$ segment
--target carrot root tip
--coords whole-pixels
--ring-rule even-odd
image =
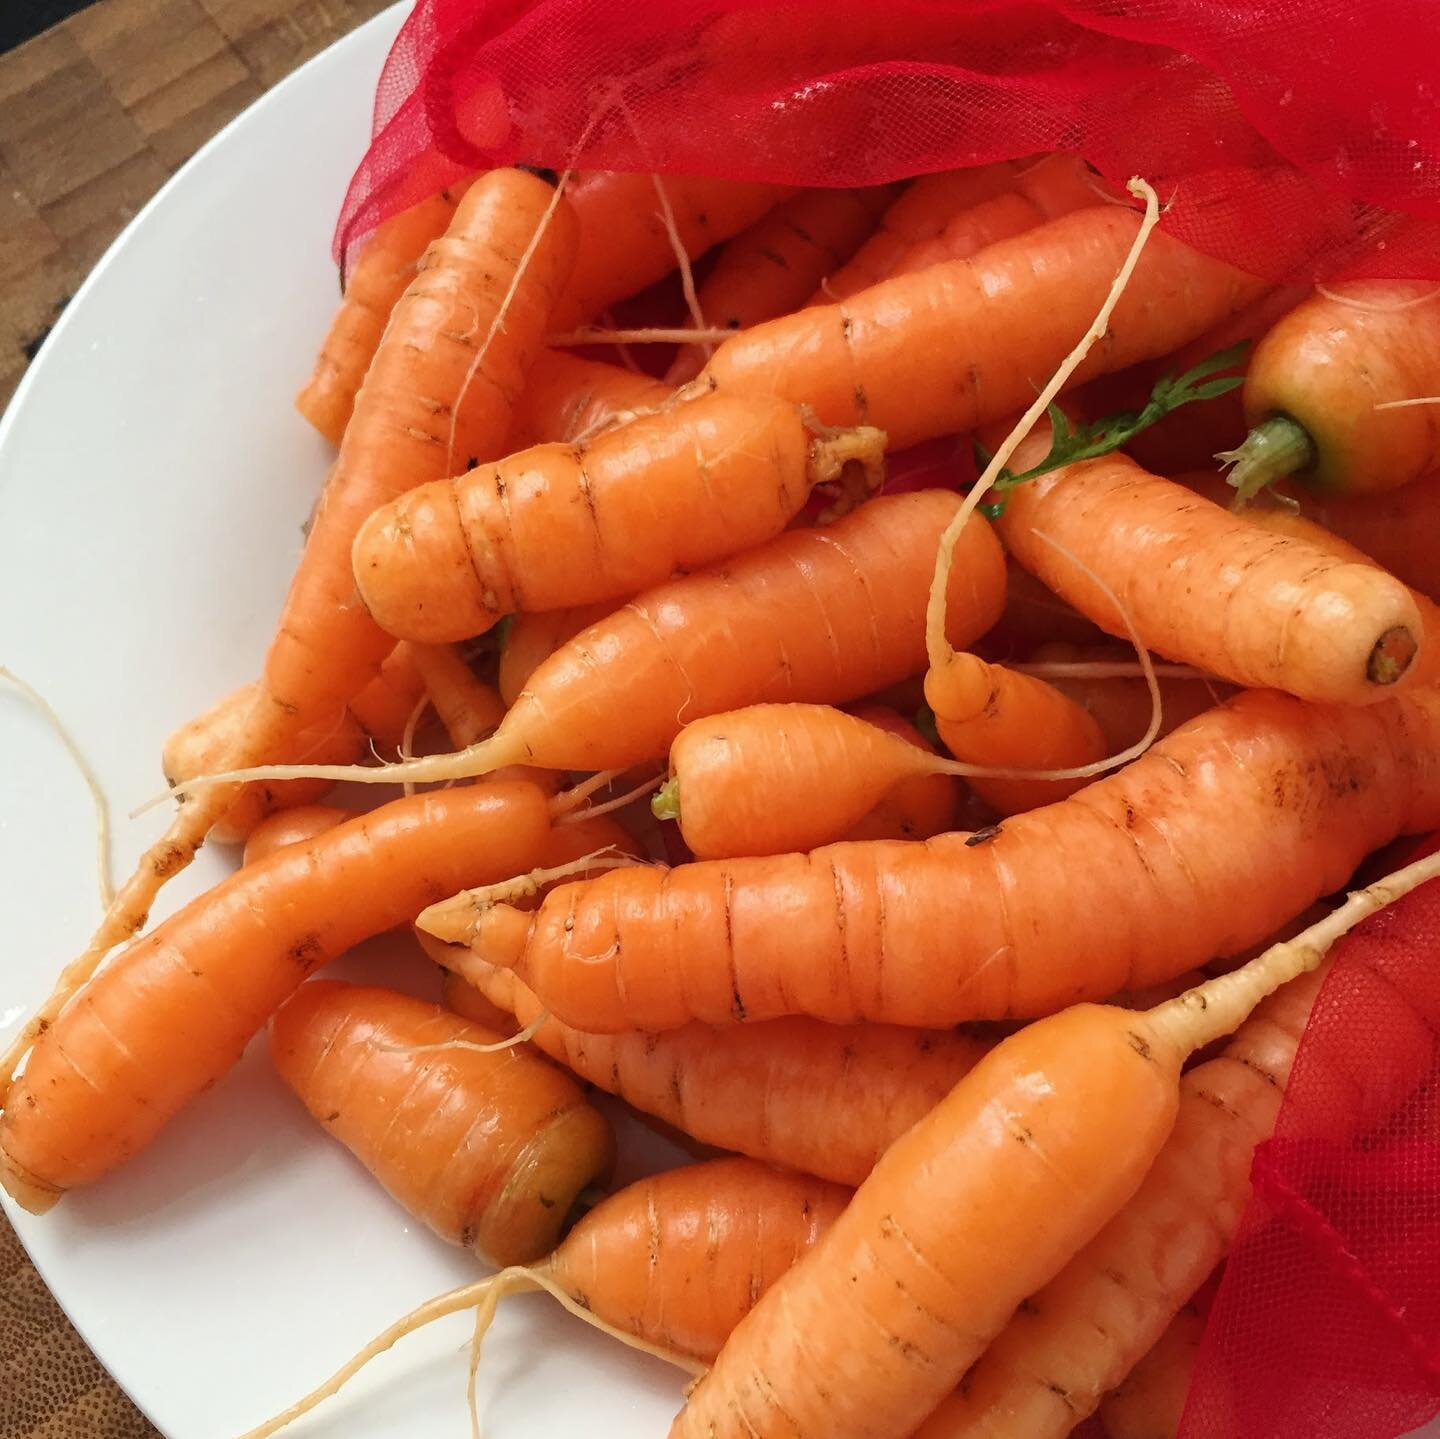
[[[9,1154],[0,1147],[0,1186],[27,1212],[38,1215],[48,1212],[63,1197],[64,1191],[40,1180],[14,1161]]]

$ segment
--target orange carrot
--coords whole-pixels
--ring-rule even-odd
[[[586,1214],[553,1252],[533,1267],[516,1267],[438,1297],[392,1325],[320,1387],[277,1417],[247,1432],[241,1439],[267,1439],[332,1395],[372,1359],[415,1330],[439,1318],[478,1306],[482,1330],[505,1294],[543,1288],[575,1316],[632,1346],[695,1372],[718,1353],[729,1334],[766,1291],[828,1229],[849,1199],[849,1190],[803,1175],[782,1173],[748,1159],[730,1157],[684,1167],[640,1180],[608,1197]]]
[[[430,700],[453,743],[463,747],[494,731],[504,716],[506,706],[495,690],[478,679],[463,658],[452,647],[411,644],[409,648]]]
[[[255,705],[256,686],[252,683],[232,691],[207,711],[181,726],[168,737],[161,755],[166,781],[174,786],[223,766],[243,732]],[[235,804],[212,826],[211,835],[218,843],[242,843],[266,817],[295,805],[308,805],[320,799],[332,786],[325,780],[301,779],[245,787]],[[290,742],[276,753],[286,762],[356,763],[365,755],[368,741],[352,713],[347,710],[336,716],[328,716],[291,737]]]
[[[325,1129],[355,1154],[397,1202],[441,1237],[503,1265],[531,1261],[554,1248],[582,1190],[606,1176],[614,1161],[614,1139],[608,1121],[588,1104],[572,1078],[520,1047],[477,1050],[500,1043],[500,1036],[434,1006],[387,990],[323,981],[302,985],[274,1016],[270,1053],[281,1076]]]
[[[759,325],[721,344],[703,373],[727,391],[778,396],[808,405],[825,425],[872,424],[884,429],[893,449],[967,430],[1022,409],[1033,396],[1035,384],[1054,371],[1096,315],[1138,233],[1140,218],[1122,207],[1103,205],[1057,219],[969,258],[884,281],[838,305],[819,306]],[[1263,284],[1158,233],[1153,236],[1111,318],[1106,343],[1095,348],[1075,373],[1075,382],[1173,350],[1252,298]]]
[[[408,645],[395,646],[381,663],[377,674],[349,703],[350,710],[370,738],[372,747],[382,756],[396,752],[417,705],[426,692],[424,682],[415,664],[414,654]]]
[[[515,409],[508,449],[512,452],[549,442],[573,442],[591,438],[607,426],[634,413],[658,409],[675,393],[670,386],[642,373],[557,350],[546,350],[536,359]]]
[[[1172,1131],[1178,1111],[1181,1065],[1192,1051],[1234,1030],[1269,992],[1319,962],[1326,948],[1359,919],[1440,869],[1435,856],[1348,903],[1296,942],[1277,946],[1255,961],[1145,1013],[1082,1004],[1029,1026],[998,1044],[935,1109],[893,1144],[824,1237],[781,1278],[738,1326],[672,1426],[670,1439],[737,1439],[754,1435],[862,1439],[910,1433],[949,1393],[1025,1299],[1050,1282],[1135,1194]],[[821,1334],[838,1336],[834,1363],[816,1364],[813,1346]]]
[[[687,721],[760,701],[842,702],[861,697],[919,670],[924,661],[924,619],[934,546],[961,502],[949,491],[921,491],[873,500],[833,526],[794,530],[721,565],[646,592],[576,636],[535,671],[493,737],[453,756],[429,756],[379,769],[339,767],[323,771],[328,779],[435,782],[475,775],[513,762],[576,770],[622,769],[663,756]],[[966,525],[948,592],[948,630],[956,643],[966,644],[991,625],[1002,603],[1004,566],[997,541],[985,523]],[[246,779],[295,778],[289,769],[267,767],[245,773]]]
[[[457,975],[444,970],[441,980],[441,1002],[449,1011],[498,1034],[508,1036],[514,1034],[518,1027],[511,1016],[485,998],[475,986],[469,984]],[[416,936],[424,945],[429,937],[416,930]]]
[[[1430,599],[1440,602],[1440,470],[1434,474],[1396,489],[1350,497],[1319,496],[1301,487],[1282,483],[1276,491],[1285,508],[1296,504],[1301,515],[1356,547],[1395,576]],[[1218,504],[1230,504],[1234,493],[1219,473],[1212,471],[1189,471],[1176,476],[1176,480]],[[1274,509],[1258,504],[1245,510],[1248,517],[1267,523]]]
[[[1400,833],[1423,832],[1440,824],[1440,692],[1416,690],[1385,705],[1320,709],[1272,692],[1246,692],[1182,727],[1129,766],[1062,802],[1006,821],[994,835],[943,835],[924,844],[836,844],[810,854],[696,863],[672,871],[628,870],[553,890],[533,916],[494,906],[478,919],[472,947],[483,960],[513,968],[558,1018],[590,1032],[807,1014],[841,1024],[867,1020],[938,1027],[972,1019],[1030,1015],[1152,983],[1253,943],[1345,880],[1363,856]]]
[[[1161,1337],[1116,1390],[1102,1400],[1098,1411],[1107,1439],[1177,1439],[1194,1367],[1206,1328],[1206,1316],[1193,1301],[1182,1306]]]
[[[234,769],[284,753],[294,736],[313,726],[341,722],[344,709],[373,677],[393,645],[354,600],[349,556],[357,528],[376,505],[412,485],[451,472],[451,456],[490,455],[504,442],[511,402],[543,337],[548,307],[574,255],[574,221],[549,184],[520,170],[498,170],[478,179],[461,201],[447,234],[430,246],[416,278],[398,302],[370,368],[318,507],[271,646],[251,713],[226,762]],[[141,928],[163,883],[190,863],[213,824],[232,807],[239,786],[216,783],[187,801],[118,892],[86,950],[66,967],[49,997],[0,1058],[0,1104],[22,1055],[96,969],[105,953]]]
[[[803,190],[777,206],[724,246],[698,293],[699,308],[708,327],[738,330],[799,308],[825,277],[847,262],[874,229],[878,218],[897,193],[898,186],[885,185],[866,189]],[[673,385],[693,379],[708,358],[709,346],[682,345],[665,378]]]
[[[952,215],[935,235],[918,241],[902,254],[885,277],[913,272],[938,263],[971,257],[989,245],[1029,231],[1046,221],[1106,202],[1106,197],[1115,195],[1078,156],[1057,153],[1016,171],[1008,185],[1002,191]]]
[[[1180,1081],[1177,1123],[1135,1196],[1044,1288],[1030,1297],[967,1375],[961,1390],[941,1404],[915,1439],[1063,1439],[1142,1358],[1227,1252],[1249,1196],[1251,1164],[1256,1146],[1272,1132],[1300,1039],[1324,975],[1312,972],[1301,977],[1264,1002],[1220,1055],[1190,1070]]]
[[[67,1190],[93,1181],[143,1148],[175,1113],[228,1070],[269,1016],[314,968],[361,940],[411,918],[426,904],[462,885],[497,880],[534,865],[549,829],[545,796],[530,784],[498,783],[402,798],[238,871],[127,948],[43,1031],[0,1117],[0,1179],[21,1202],[39,1210]]]
[[[1269,331],[1250,362],[1244,389],[1245,414],[1253,429],[1239,448],[1224,457],[1237,461],[1229,481],[1243,497],[1287,475],[1324,496],[1395,489],[1440,467],[1440,289],[1430,282],[1384,281],[1350,285],[1341,293],[1318,293],[1295,308]]]
[[[561,332],[593,319],[618,300],[634,295],[676,268],[675,238],[691,259],[747,227],[790,192],[779,186],[697,177],[597,171],[583,174],[567,193],[578,222],[580,240],[574,270],[553,315],[552,328]],[[675,239],[668,227],[657,186],[662,186],[674,219]]]
[[[353,812],[332,805],[310,804],[281,810],[267,817],[258,824],[245,841],[242,864],[250,865],[268,857],[276,851],[289,845],[308,841],[353,818]]]
[[[1058,468],[1006,491],[999,527],[1009,550],[1045,584],[1112,634],[1127,636],[1127,625],[1100,582],[1110,586],[1146,647],[1241,684],[1282,689],[1301,697],[1326,703],[1369,704],[1396,692],[1420,648],[1420,616],[1401,583],[1369,566],[1340,561],[1301,541],[1264,533],[1170,481],[1149,474],[1120,454]],[[1072,556],[1080,558],[1095,576],[1085,573]]]
[[[547,658],[582,631],[622,609],[625,603],[616,600],[562,609],[512,615],[505,633],[501,651],[498,678],[499,693],[507,706],[515,704],[530,677]]]
[[[325,437],[338,446],[352,412],[354,401],[395,304],[414,278],[426,248],[446,230],[453,218],[457,204],[472,181],[467,179],[382,222],[364,245],[343,281],[343,299],[317,356],[312,375],[296,397],[296,408]]]
[[[856,1184],[868,1174],[888,1145],[932,1108],[990,1047],[988,1041],[957,1031],[927,1031],[884,1025],[836,1026],[798,1018],[718,1028],[695,1024],[663,1034],[589,1035],[545,1016],[541,1002],[511,973],[482,963],[459,944],[440,944],[420,932],[427,954],[455,972],[527,1030],[539,1023],[532,1040],[541,1050],[585,1080],[704,1143],[843,1183]]]
[[[943,743],[958,760],[996,768],[1043,770],[1080,768],[1101,761],[1108,752],[1100,725],[1084,708],[1044,680],[987,662],[967,652],[952,652],[941,668],[932,667],[926,676],[925,693]],[[970,787],[999,814],[1010,815],[1064,798],[1089,782],[1086,778],[1033,780],[993,778],[976,775],[969,778]]]
[[[841,301],[888,278],[911,248],[938,235],[952,217],[1009,189],[1019,167],[1016,162],[1005,162],[923,176],[911,183],[884,213],[876,231],[847,264],[827,277],[811,297],[811,306]]]
[[[852,460],[877,473],[884,437],[866,428],[812,439],[799,409],[783,401],[709,393],[664,413],[640,417],[585,444],[538,446],[456,477],[420,486],[378,509],[360,529],[354,545],[354,575],[363,600],[379,626],[402,638],[444,642],[480,633],[509,611],[555,609],[623,597],[779,535],[803,506],[813,485],[833,479]]]
[[[901,780],[860,820],[841,837],[852,840],[885,839],[922,840],[955,828],[960,799],[958,781],[949,774],[933,773]],[[856,717],[878,728],[900,737],[929,755],[937,753],[933,745],[912,725],[893,710],[879,705],[865,705],[853,710]]]

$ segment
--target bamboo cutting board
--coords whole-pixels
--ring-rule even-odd
[[[103,0],[0,58],[0,409],[69,297],[118,232],[175,169],[209,137],[294,67],[388,5],[391,0]],[[116,1387],[62,1315],[8,1224],[0,1215],[0,1439],[147,1439],[157,1433]]]

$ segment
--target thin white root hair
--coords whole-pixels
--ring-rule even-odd
[[[398,748],[399,757],[403,760],[414,759],[414,739],[417,726],[431,702],[428,693],[422,695],[412,710],[403,729]],[[402,786],[405,796],[412,796],[415,791],[415,781],[405,781]]]
[[[1373,407],[1374,411],[1385,411],[1440,404],[1440,396],[1424,396],[1419,397],[1375,403]]]
[[[578,807],[593,794],[611,784],[622,771],[611,769],[596,772],[584,780],[554,795],[549,802],[549,813],[552,821]]]
[[[416,1045],[397,1045],[371,1040],[371,1048],[383,1053],[416,1054],[461,1051],[483,1054],[499,1053],[529,1042],[550,1019],[549,1010],[542,1010],[532,1022],[509,1037],[494,1043],[484,1044],[462,1039],[456,1039]]]
[[[1361,311],[1378,314],[1400,313],[1431,303],[1440,293],[1440,286],[1425,295],[1386,304],[1355,298],[1318,282],[1315,287],[1317,293],[1330,300]]]
[[[619,796],[600,804],[569,811],[553,821],[556,826],[578,823],[616,811],[657,789],[665,781],[666,773],[662,771],[650,779]]]
[[[660,174],[652,173],[651,177],[660,206],[660,216],[676,260],[687,310],[696,329],[705,330],[705,321],[695,285],[690,258],[681,240],[668,192]],[[622,107],[633,129],[635,129],[633,117],[622,101]],[[713,346],[702,341],[707,356],[713,352]]]
[[[642,373],[639,365],[627,345],[618,342],[614,347],[623,367],[632,373],[638,374]],[[614,320],[611,311],[607,310],[601,314],[601,321],[607,326],[614,327]]]
[[[69,754],[90,794],[95,817],[95,831],[97,882],[102,909],[108,909],[114,898],[110,845],[110,824],[108,799],[91,765],[76,741],[55,710],[42,694],[8,667],[0,664],[0,678],[8,682],[37,709]]]
[[[548,336],[546,343],[552,347],[568,347],[597,344],[610,344],[614,345],[659,343],[694,344],[704,345],[719,343],[731,337],[735,332],[723,327],[706,327],[702,325],[693,328],[679,327],[648,327],[621,329],[612,329],[596,326],[581,326],[570,331]]]
[[[1130,250],[1091,325],[999,447],[941,537],[926,611],[926,644],[930,667],[940,669],[952,652],[945,631],[948,588],[955,544],[976,508],[994,485],[1015,451],[1107,329],[1111,315],[1130,280],[1146,244],[1159,219],[1159,203],[1155,190],[1145,179],[1133,177],[1126,188],[1145,203],[1144,214]]]
[[[1238,1028],[1262,1000],[1291,979],[1317,968],[1334,944],[1363,920],[1440,875],[1440,850],[1412,863],[1349,895],[1346,902],[1300,933],[1274,945],[1238,969],[1202,983],[1148,1012],[1152,1023],[1169,1034],[1183,1052],[1190,1052]]]
[[[1118,661],[1042,661],[1023,663],[1007,663],[1006,667],[1016,672],[1047,679],[1121,679],[1144,678],[1146,668],[1138,662]],[[1150,670],[1158,678],[1165,678],[1213,682],[1216,676],[1191,666],[1171,663],[1151,663]]]
[[[707,1372],[707,1366],[689,1356],[658,1346],[610,1324],[581,1304],[541,1269],[514,1265],[490,1277],[462,1287],[431,1300],[396,1321],[349,1360],[324,1383],[279,1414],[239,1436],[239,1439],[268,1439],[334,1395],[372,1360],[390,1349],[403,1338],[436,1321],[471,1308],[478,1310],[471,1351],[478,1364],[479,1345],[494,1318],[500,1300],[510,1293],[544,1291],[571,1315],[628,1347],[677,1367],[696,1380]]]

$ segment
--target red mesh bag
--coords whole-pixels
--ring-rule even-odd
[[[354,176],[334,235],[337,258],[386,218],[474,169],[510,163],[707,175],[815,186],[856,186],[1051,150],[1079,151],[1113,182],[1142,174],[1169,203],[1164,226],[1194,246],[1272,280],[1342,276],[1440,279],[1440,28],[1434,0],[420,0],[389,55],[376,96],[373,143]],[[1371,922],[1343,946],[1300,1051],[1278,1131],[1256,1158],[1255,1193],[1211,1316],[1183,1429],[1188,1439],[1389,1439],[1440,1412],[1440,883]],[[953,441],[939,441],[909,457],[913,484],[954,468]]]

